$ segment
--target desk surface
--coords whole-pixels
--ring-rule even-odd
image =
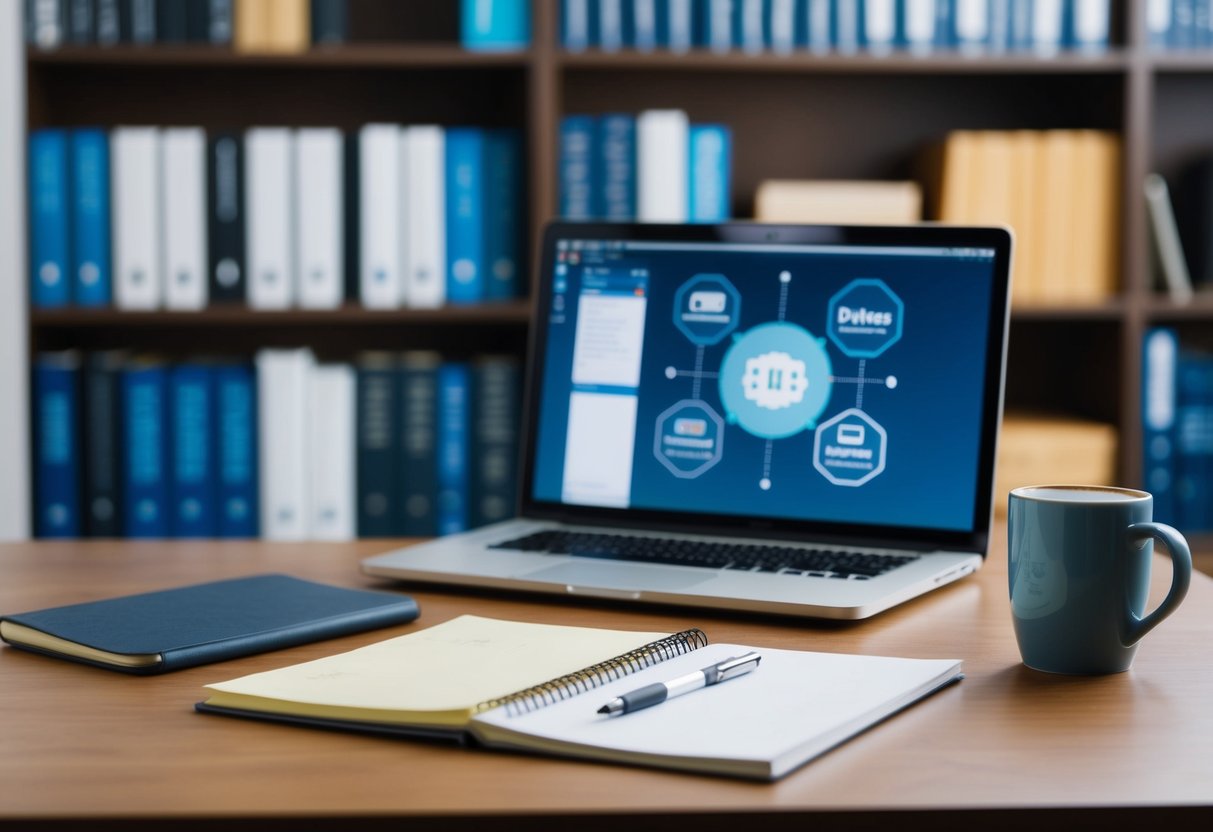
[[[1035,822],[1066,807],[1102,807],[1126,821],[1126,808],[1171,806],[1170,821],[1198,821],[1213,801],[1213,580],[1196,574],[1188,599],[1176,614],[1146,639],[1131,671],[1102,678],[1052,677],[1025,669],[1019,660],[1009,619],[1004,548],[999,543],[981,573],[863,623],[831,624],[718,613],[563,602],[408,586],[423,611],[414,624],[154,677],[133,677],[0,648],[0,824],[110,820],[119,829],[139,820],[187,819],[196,825],[240,819],[308,819],[309,830],[327,822],[343,829],[350,818],[394,828],[445,827],[456,817],[527,819],[530,827],[576,827],[618,828],[621,815],[698,814],[697,829],[732,824],[730,812],[769,812],[768,821],[803,827],[805,812],[860,828],[876,828],[885,811],[923,811],[966,822],[990,809],[1033,809]],[[803,767],[774,785],[650,770],[463,749],[199,715],[191,710],[204,684],[339,652],[469,613],[522,620],[659,631],[701,626],[713,640],[785,648],[963,659],[968,678]],[[12,612],[274,570],[353,587],[398,588],[359,573],[358,558],[391,547],[367,541],[345,544],[47,542],[0,546],[0,610]],[[1153,598],[1161,598],[1170,570],[1158,560]]]

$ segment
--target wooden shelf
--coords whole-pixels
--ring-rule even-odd
[[[30,311],[30,327],[34,331],[165,327],[194,329],[257,328],[290,328],[306,326],[469,326],[483,325],[525,327],[529,323],[530,305],[526,300],[502,303],[420,309],[378,310],[351,304],[332,310],[293,309],[278,311],[253,310],[243,306],[215,305],[199,311],[127,311],[111,309],[68,308]]]
[[[1181,304],[1174,302],[1163,296],[1158,296],[1151,298],[1146,307],[1147,318],[1155,322],[1182,321],[1213,321],[1213,293],[1202,293],[1195,296],[1189,303]]]
[[[956,53],[937,53],[918,55],[905,52],[895,52],[884,55],[859,53],[854,55],[820,54],[802,51],[785,54],[765,53],[751,54],[739,52],[719,53],[697,49],[686,53],[587,50],[583,52],[557,52],[557,65],[568,70],[688,71],[848,74],[897,74],[912,73],[950,75],[981,74],[1116,74],[1125,72],[1131,64],[1130,54],[1123,50],[1114,50],[1096,55],[1062,54],[1050,57],[1027,54],[971,55]]]
[[[1160,73],[1213,73],[1213,50],[1194,50],[1179,52],[1170,51],[1148,53],[1146,60],[1154,71]]]
[[[64,47],[53,50],[28,49],[27,57],[29,68],[117,66],[155,67],[276,68],[321,69],[348,68],[378,68],[459,69],[476,68],[497,69],[529,66],[533,58],[530,51],[508,52],[480,52],[466,50],[457,45],[430,43],[361,43],[329,47],[320,47],[298,54],[242,54],[226,48],[184,45],[115,46],[111,47]]]

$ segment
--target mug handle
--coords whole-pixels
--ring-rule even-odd
[[[1174,611],[1186,595],[1189,588],[1192,570],[1191,554],[1187,541],[1177,530],[1168,525],[1155,522],[1140,522],[1129,526],[1127,530],[1131,543],[1143,543],[1150,538],[1163,543],[1172,562],[1173,574],[1171,588],[1161,604],[1152,612],[1141,619],[1128,610],[1126,646],[1133,645]]]

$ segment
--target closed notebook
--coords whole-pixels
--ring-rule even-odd
[[[668,680],[756,649],[732,644],[708,645],[706,635],[695,629],[673,634],[621,631],[525,623],[466,616],[343,654],[206,686],[210,697],[196,706],[199,711],[387,735],[447,738],[492,747],[766,780],[776,779],[908,705],[960,677],[959,661],[892,658],[762,649],[759,668],[750,673],[624,716],[610,717],[597,712],[610,699],[651,683]]]
[[[413,621],[419,613],[417,603],[407,596],[328,586],[283,575],[270,574],[207,583],[0,617],[0,638],[19,648],[135,674],[159,673]]]

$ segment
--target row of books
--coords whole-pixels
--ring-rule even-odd
[[[1092,485],[1117,485],[1118,430],[1114,425],[1066,415],[1008,410],[1004,417],[999,436],[995,486],[995,512],[1004,517],[1008,509],[1008,494],[1015,488],[1046,483],[1082,483]]]
[[[862,51],[885,54],[896,50],[923,52],[958,50],[965,52],[1003,52],[1013,50],[1055,53],[1061,50],[1102,51],[1108,47],[1111,0],[563,0],[561,33],[563,47],[573,52],[593,48],[609,52],[623,50],[684,52],[696,47],[718,52],[740,51],[755,54],[769,51],[784,54],[798,51],[855,53]]]
[[[349,40],[350,20],[349,0],[25,0],[26,38],[32,46],[49,50],[65,45],[102,45],[204,44],[227,47],[242,53],[297,54],[318,45],[340,44]],[[526,48],[530,39],[530,0],[460,0],[460,39],[465,48],[479,50],[510,50]]]
[[[1152,48],[1161,50],[1213,49],[1213,2],[1209,0],[1147,0],[1146,14],[1149,44]]]
[[[717,124],[692,125],[681,110],[648,110],[639,114],[571,115],[563,118],[560,129],[559,208],[562,217],[572,220],[589,220],[665,222],[709,222],[729,219],[732,141],[730,128]]]
[[[275,540],[340,539],[445,534],[508,518],[514,510],[520,379],[516,360],[487,356],[468,363],[444,362],[436,353],[364,354],[355,365],[317,363],[309,349],[266,349],[252,363],[202,361],[168,364],[115,352],[39,354],[32,369],[35,428],[35,531],[39,537],[262,537]]]
[[[1213,532],[1213,354],[1183,346],[1173,328],[1159,327],[1149,330],[1143,343],[1143,466],[1145,487],[1154,497],[1154,519],[1175,526],[1185,532]]]
[[[1013,267],[1012,302],[1018,306],[1097,303],[1113,296],[1118,287],[1119,205],[1121,166],[1121,141],[1115,133],[1090,130],[1053,130],[1045,131],[956,131],[930,153],[925,174],[928,190],[935,192],[934,219],[948,223],[1009,225],[1017,235]]]
[[[1156,173],[1148,175],[1145,182],[1145,193],[1154,253],[1154,265],[1161,278],[1158,282],[1175,302],[1186,303],[1198,292],[1207,293],[1213,290],[1213,152],[1206,150],[1191,158],[1173,177],[1174,192],[1164,177]]]
[[[370,124],[348,137],[335,128],[253,128],[243,132],[206,132],[200,128],[41,129],[30,133],[30,147],[31,304],[38,308],[112,305],[125,310],[198,310],[213,302],[245,302],[255,309],[336,308],[349,298],[372,308],[421,307],[510,299],[521,291],[523,187],[520,136],[514,130]]]

